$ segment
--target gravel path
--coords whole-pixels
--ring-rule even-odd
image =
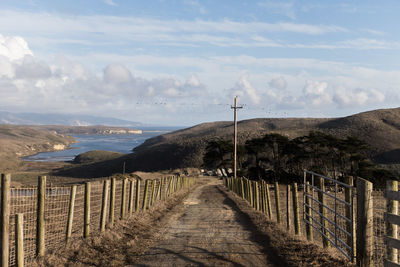
[[[214,180],[207,184],[199,187],[184,201],[184,207],[183,212],[171,219],[170,223],[163,233],[163,238],[154,246],[145,253],[137,258],[137,266],[257,266],[276,266],[268,262],[269,258],[264,252],[264,248],[253,239],[255,234],[251,229],[252,227],[246,223],[246,220],[239,211],[235,210],[232,202],[218,187],[220,181]]]

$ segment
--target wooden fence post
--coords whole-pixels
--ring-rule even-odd
[[[272,217],[271,201],[270,196],[269,185],[270,184],[266,183],[265,192],[266,190],[266,199],[267,209],[267,213],[270,220]]]
[[[129,198],[129,204],[128,208],[129,216],[131,216],[133,212],[134,206],[134,180],[130,180],[130,188],[129,193],[130,191]]]
[[[145,211],[147,207],[148,192],[149,188],[149,180],[146,180],[145,183],[144,195],[143,197],[142,210]]]
[[[311,211],[311,207],[312,203],[311,202],[311,198],[306,195],[308,195],[310,194],[310,190],[309,186],[310,186],[309,182],[306,182],[305,187],[305,195],[306,193],[305,200],[306,205],[305,208],[305,218],[308,223],[306,223],[306,230],[307,240],[309,241],[313,241],[313,229],[311,225],[309,224],[313,223],[311,217],[312,216]]]
[[[121,200],[120,213],[120,218],[121,220],[125,218],[126,205],[126,201],[127,183],[127,178],[125,178],[123,179],[122,190]]]
[[[110,199],[110,204],[109,219],[109,223],[110,227],[112,227],[114,226],[115,216],[115,201],[116,183],[116,178],[112,178],[111,181]]]
[[[327,216],[327,208],[324,206],[327,206],[326,200],[325,196],[323,192],[325,192],[324,180],[322,177],[318,177],[316,180],[318,183],[318,187],[321,191],[318,191],[318,201],[320,202],[319,206],[319,210],[320,214],[322,214],[320,217],[320,222],[322,226],[321,228],[321,232],[326,236],[322,236],[323,242],[323,247],[325,248],[330,247],[330,243],[328,239],[330,235],[328,231],[326,230],[328,226],[327,220],[325,219]]]
[[[281,224],[281,220],[280,203],[279,190],[279,186],[278,182],[275,182],[275,199],[277,219],[277,223]]]
[[[249,190],[248,179],[246,179],[244,180],[245,192],[245,200],[249,203],[250,203],[249,192]]]
[[[253,208],[254,206],[254,194],[253,190],[254,186],[253,187],[253,182],[249,180],[249,185],[250,199],[250,203]]]
[[[149,205],[150,207],[153,206],[154,199],[156,186],[156,180],[152,180],[151,185],[151,190],[150,201],[150,205]]]
[[[257,181],[254,183],[255,187],[255,196],[256,200],[255,204],[255,208],[258,212],[260,209],[260,193],[259,184]]]
[[[108,205],[108,201],[109,183],[110,182],[109,180],[105,180],[103,183],[103,187],[102,202],[101,210],[100,227],[100,231],[103,232],[105,231],[106,223],[106,218]]]
[[[76,185],[72,185],[70,191],[70,197],[69,206],[67,223],[66,236],[66,243],[68,244],[70,240],[72,233],[73,220],[75,203],[76,191],[77,187]]]
[[[244,199],[245,198],[244,183],[243,178],[240,178],[241,193],[241,197]]]
[[[86,182],[85,185],[85,190],[84,209],[84,232],[83,237],[85,238],[89,237],[90,233],[90,204],[91,188],[91,184],[90,182]]]
[[[356,222],[354,219],[354,214],[355,208],[354,203],[351,198],[353,197],[352,192],[352,188],[345,187],[345,201],[348,203],[353,203],[353,207],[346,205],[345,210],[345,214],[346,218],[351,219],[351,218],[353,214],[353,222],[346,222],[346,230],[348,233],[352,233],[352,236],[348,236],[347,239],[347,244],[351,247],[353,248],[353,252],[351,256],[352,258],[352,262],[355,262],[356,256]],[[344,182],[349,185],[352,186],[354,185],[354,181],[352,176],[349,176],[345,177]]]
[[[301,235],[300,226],[299,208],[298,195],[298,190],[297,183],[294,183],[292,189],[293,206],[294,222],[295,234],[297,235]]]
[[[374,266],[373,257],[374,242],[373,229],[373,200],[372,196],[373,184],[366,180],[361,178],[357,178],[357,240],[356,238],[357,243],[356,247],[357,251],[356,255],[357,257],[357,265],[365,267],[366,266]]]
[[[11,174],[1,174],[1,214],[0,212],[1,220],[1,251],[2,249],[1,266],[4,267],[9,267],[9,232],[10,210],[10,192]]]
[[[162,185],[162,181],[160,178],[159,181],[157,188],[156,201],[162,200],[161,199],[161,195]]]
[[[140,202],[140,186],[141,182],[138,178],[136,181],[136,195],[135,208],[135,212],[137,213],[139,212]]]
[[[287,193],[286,197],[287,195],[286,201],[287,199],[287,230],[290,231],[290,214],[291,216],[290,211],[290,199],[291,187],[288,183],[287,188]]]
[[[265,184],[263,180],[261,180],[260,183],[260,200],[261,210],[264,215],[266,210],[265,203],[265,188],[264,190]]]
[[[45,250],[45,206],[46,184],[46,176],[39,176],[38,179],[37,205],[37,223],[36,244],[36,255],[39,257],[44,256]]]
[[[398,235],[398,225],[394,224],[389,223],[386,219],[386,236],[396,239],[397,239]],[[387,246],[386,250],[387,252],[386,259],[394,263],[398,263],[398,250],[390,246]],[[391,200],[387,199],[387,213],[398,215],[398,201],[395,200]],[[398,191],[398,181],[388,180],[386,182],[386,190],[394,191]]]
[[[19,267],[23,267],[24,265],[24,247],[23,243],[24,238],[23,231],[24,213],[17,213],[15,217],[15,234],[16,256],[15,254],[16,262],[16,266]]]

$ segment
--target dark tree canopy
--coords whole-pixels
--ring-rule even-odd
[[[312,131],[307,135],[295,138],[291,140],[287,137],[276,133],[270,133],[260,138],[256,138],[247,140],[244,146],[238,146],[238,158],[239,174],[255,179],[291,181],[296,180],[301,181],[302,173],[304,169],[312,170],[319,173],[332,176],[344,176],[348,175],[359,176],[371,180],[378,179],[382,180],[385,177],[392,177],[391,173],[377,168],[368,158],[366,154],[368,147],[365,142],[356,137],[350,136],[343,139],[325,133]],[[230,168],[233,164],[233,145],[231,141],[221,140],[209,141],[204,158],[204,165],[209,168]]]

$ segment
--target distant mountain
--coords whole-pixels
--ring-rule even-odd
[[[238,135],[239,143],[243,144],[249,139],[262,136],[268,133],[278,133],[293,138],[307,134],[311,131],[319,131],[343,138],[350,136],[355,136],[366,142],[369,146],[369,156],[375,163],[392,164],[400,164],[400,108],[375,110],[340,118],[262,118],[239,121],[238,126]],[[218,139],[233,139],[233,123],[229,121],[221,122],[204,123],[188,128],[150,138],[133,150],[134,153],[115,159],[69,170],[61,175],[71,175],[104,176],[120,171],[125,161],[127,171],[135,171],[139,170],[148,171],[189,167],[202,167],[202,160],[208,141]]]
[[[264,118],[245,120],[238,122],[238,135],[239,143],[244,144],[246,140],[264,135],[268,133],[278,133],[293,138],[307,134],[311,131],[319,131],[343,138],[350,136],[358,137],[369,145],[369,156],[377,163],[400,163],[400,108],[394,108],[369,111],[341,118]],[[214,122],[200,124],[193,127],[157,136],[147,140],[141,145],[134,149],[135,163],[145,169],[159,169],[185,167],[199,167],[203,164],[202,159],[208,141],[221,138],[233,139],[233,122]]]
[[[57,125],[80,126],[105,125],[110,126],[133,127],[146,126],[140,122],[136,122],[106,117],[101,117],[86,115],[58,114],[25,113],[13,113],[4,111],[0,111],[0,124],[28,125]]]

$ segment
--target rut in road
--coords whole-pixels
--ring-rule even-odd
[[[238,209],[234,203],[219,186],[220,181],[215,180],[207,184],[200,186],[185,200],[183,212],[172,218],[167,228],[163,231],[162,238],[158,243],[141,255],[136,255],[135,266],[142,266],[263,266],[285,266],[285,261],[277,256],[273,249],[268,247],[268,242],[257,242],[258,234],[246,215]]]

